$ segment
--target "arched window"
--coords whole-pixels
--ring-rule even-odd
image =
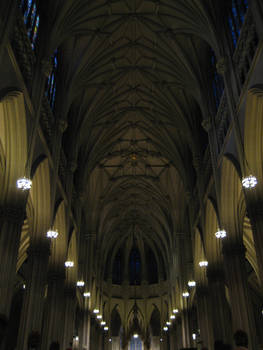
[[[130,284],[133,285],[137,285],[141,283],[141,259],[140,254],[137,248],[135,247],[133,247],[130,254],[129,263],[129,276]]]
[[[54,109],[55,100],[56,90],[56,76],[57,72],[58,60],[57,56],[58,54],[57,50],[56,50],[52,59],[52,70],[47,80],[46,87],[46,95],[50,103],[52,110]]]
[[[232,0],[232,4],[230,13],[228,17],[228,22],[231,32],[231,33],[233,45],[235,48],[239,37],[242,26],[244,22],[245,15],[248,7],[248,0]]]
[[[21,0],[20,5],[23,14],[24,20],[26,27],[28,36],[30,40],[32,48],[35,49],[35,46],[38,33],[39,25],[40,18],[37,9],[36,0]]]
[[[129,343],[129,350],[143,350],[143,344],[141,339],[139,338],[141,337],[136,338],[132,337]]]

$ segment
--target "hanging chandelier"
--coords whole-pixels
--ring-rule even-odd
[[[215,234],[216,238],[221,239],[226,237],[227,235],[226,231],[223,229],[222,230],[218,229],[217,233],[216,231]]]
[[[208,261],[207,261],[203,260],[205,261],[200,261],[199,264],[200,267],[207,267],[208,265]]]
[[[257,184],[257,178],[255,176],[251,175],[248,176],[243,178],[242,181],[242,185],[245,189],[249,189],[254,188]]]
[[[190,294],[188,293],[190,292],[183,292],[182,295],[184,298],[188,298]]]
[[[19,178],[16,183],[18,189],[21,189],[23,191],[30,190],[32,186],[32,182],[29,178],[23,177],[24,178]]]
[[[82,287],[86,284],[85,283],[83,280],[79,280],[79,282],[78,280],[76,284],[77,286],[78,287]]]
[[[46,235],[48,236],[46,237],[53,239],[57,238],[58,234],[58,231],[56,230],[51,229],[49,230],[48,230]]]
[[[192,280],[189,280],[188,282],[188,286],[191,288],[196,286],[196,282]]]
[[[65,267],[70,268],[72,268],[74,266],[74,262],[72,261],[66,261],[65,263]]]

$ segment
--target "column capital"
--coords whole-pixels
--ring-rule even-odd
[[[49,77],[49,76],[51,73],[53,67],[52,65],[52,61],[50,57],[44,57],[43,59],[42,57],[41,64],[41,70],[45,77]]]
[[[207,118],[205,120],[204,118],[201,124],[204,130],[208,133],[211,129],[212,126],[211,119]]]
[[[228,69],[228,58],[225,56],[223,56],[219,58],[216,64],[216,67],[218,74],[223,75],[227,73]]]
[[[22,223],[24,220],[26,216],[26,213],[24,208],[20,207],[2,206],[0,206],[0,220],[4,220],[3,219],[9,222]]]

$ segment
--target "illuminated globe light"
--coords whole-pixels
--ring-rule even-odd
[[[30,190],[32,186],[32,181],[29,179],[25,177],[21,178],[19,178],[16,183],[18,189],[20,189],[24,191],[26,190]]]
[[[108,327],[106,325],[104,328],[104,331],[108,331]]]
[[[94,314],[98,314],[99,313],[99,309],[94,309],[93,312]]]
[[[102,315],[97,315],[97,319],[102,319]]]
[[[78,287],[82,287],[86,284],[85,283],[83,280],[79,280],[79,282],[78,280],[76,284],[77,286]]]
[[[23,284],[23,289],[26,289],[26,284]]]
[[[168,331],[168,327],[166,326],[162,328],[164,329],[163,330],[166,332]]]
[[[189,292],[184,292],[183,291],[182,296],[186,298],[189,297],[190,293],[189,295]]]
[[[140,336],[138,334],[134,334],[133,336],[134,338],[138,338]]]
[[[57,230],[53,230],[51,229],[47,231],[47,237],[53,239],[57,238],[58,234],[58,231]]]
[[[89,298],[91,294],[89,293],[91,292],[84,292],[83,295],[85,298]]]
[[[193,333],[192,336],[193,340],[196,340],[197,337],[195,333]]]
[[[207,267],[208,265],[208,261],[200,261],[199,264],[200,267]]]
[[[163,342],[163,338],[160,338],[160,342]]]
[[[106,325],[106,322],[105,321],[101,321],[100,325],[101,323],[101,327],[102,326]]]
[[[112,340],[113,339],[109,338],[109,342],[112,342]]]
[[[170,318],[171,319],[175,319],[177,317],[175,315],[171,315]]]
[[[180,311],[177,309],[173,309],[173,313],[178,313]]]
[[[257,184],[257,178],[255,176],[251,175],[248,176],[243,178],[242,181],[242,186],[247,189],[249,189],[254,188]]]
[[[75,338],[76,341],[79,341],[79,337],[77,335]]]
[[[188,281],[188,286],[191,287],[195,287],[196,286],[196,282],[192,280]]]
[[[66,261],[65,264],[66,267],[69,268],[74,267],[74,262],[72,261]]]
[[[171,324],[171,322],[167,321],[166,324],[168,326],[172,325]]]
[[[215,234],[216,238],[221,239],[226,237],[227,235],[226,231],[224,230],[222,230],[218,229],[218,230]]]

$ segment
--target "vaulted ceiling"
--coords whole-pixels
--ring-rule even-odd
[[[61,119],[66,117],[68,126],[63,139],[63,146],[68,159],[78,162],[74,180],[78,193],[82,195],[85,218],[83,226],[97,235],[97,244],[100,248],[99,253],[104,263],[110,253],[131,236],[147,241],[154,251],[161,252],[164,261],[168,263],[170,252],[174,245],[174,233],[188,230],[188,207],[196,187],[198,175],[194,166],[194,159],[202,159],[208,144],[207,136],[201,125],[214,110],[212,87],[213,69],[211,63],[212,51],[219,57],[221,53],[220,42],[221,28],[228,1],[202,0],[76,0],[72,1],[41,2],[41,11],[47,14],[47,36],[50,48],[63,41],[59,54],[59,63],[57,77],[57,97],[55,110]]]

